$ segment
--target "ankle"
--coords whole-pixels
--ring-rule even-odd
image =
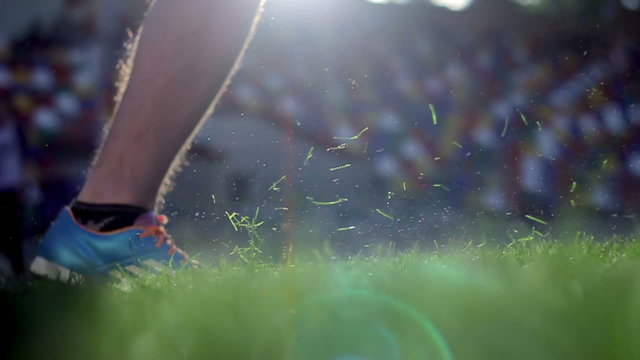
[[[96,231],[104,232],[117,230],[134,225],[139,216],[149,211],[147,208],[130,205],[113,203],[92,203],[76,200],[70,207],[72,213],[78,222],[84,226]]]
[[[105,186],[105,188],[99,191],[92,191],[86,188],[83,188],[77,197],[76,202],[91,204],[118,204],[131,206],[140,208],[151,209],[155,208],[155,199],[151,199],[145,200],[139,196],[131,195],[122,191],[122,188],[110,190],[108,186]]]

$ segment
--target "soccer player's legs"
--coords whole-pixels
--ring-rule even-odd
[[[164,229],[165,217],[155,215],[156,205],[200,123],[210,115],[217,100],[235,70],[256,26],[258,9],[264,0],[236,0],[232,2],[209,0],[193,0],[186,2],[167,0],[157,0],[149,11],[134,48],[131,72],[104,141],[75,204],[63,211],[44,237],[41,251],[32,266],[33,272],[49,275],[67,276],[72,273],[91,274],[105,273],[116,267],[130,267],[172,260],[176,263],[186,262],[189,256],[177,248]]]

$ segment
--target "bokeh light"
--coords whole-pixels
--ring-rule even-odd
[[[541,0],[514,0],[519,4],[525,6],[533,6],[538,5],[543,1]]]
[[[628,9],[631,10],[635,11],[640,10],[640,0],[621,0],[622,6],[623,6]]]

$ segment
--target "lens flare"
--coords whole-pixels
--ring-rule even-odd
[[[408,304],[390,296],[365,290],[355,290],[349,289],[311,298],[303,302],[291,313],[279,316],[270,332],[262,340],[260,347],[273,347],[275,343],[283,346],[283,358],[297,360],[318,360],[322,359],[349,360],[392,360],[409,359],[452,360],[453,356],[443,336],[426,316]],[[259,358],[262,351],[256,349],[255,358]]]

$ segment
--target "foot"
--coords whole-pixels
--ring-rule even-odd
[[[110,232],[97,232],[78,223],[69,208],[65,208],[47,232],[44,237],[37,256],[31,265],[31,271],[36,274],[56,279],[67,281],[75,277],[107,275],[114,270],[121,269],[136,273],[165,266],[173,268],[179,267],[190,262],[188,255],[177,247],[172,239],[167,233],[164,226],[168,221],[167,217],[150,212],[141,215],[133,226]]]

